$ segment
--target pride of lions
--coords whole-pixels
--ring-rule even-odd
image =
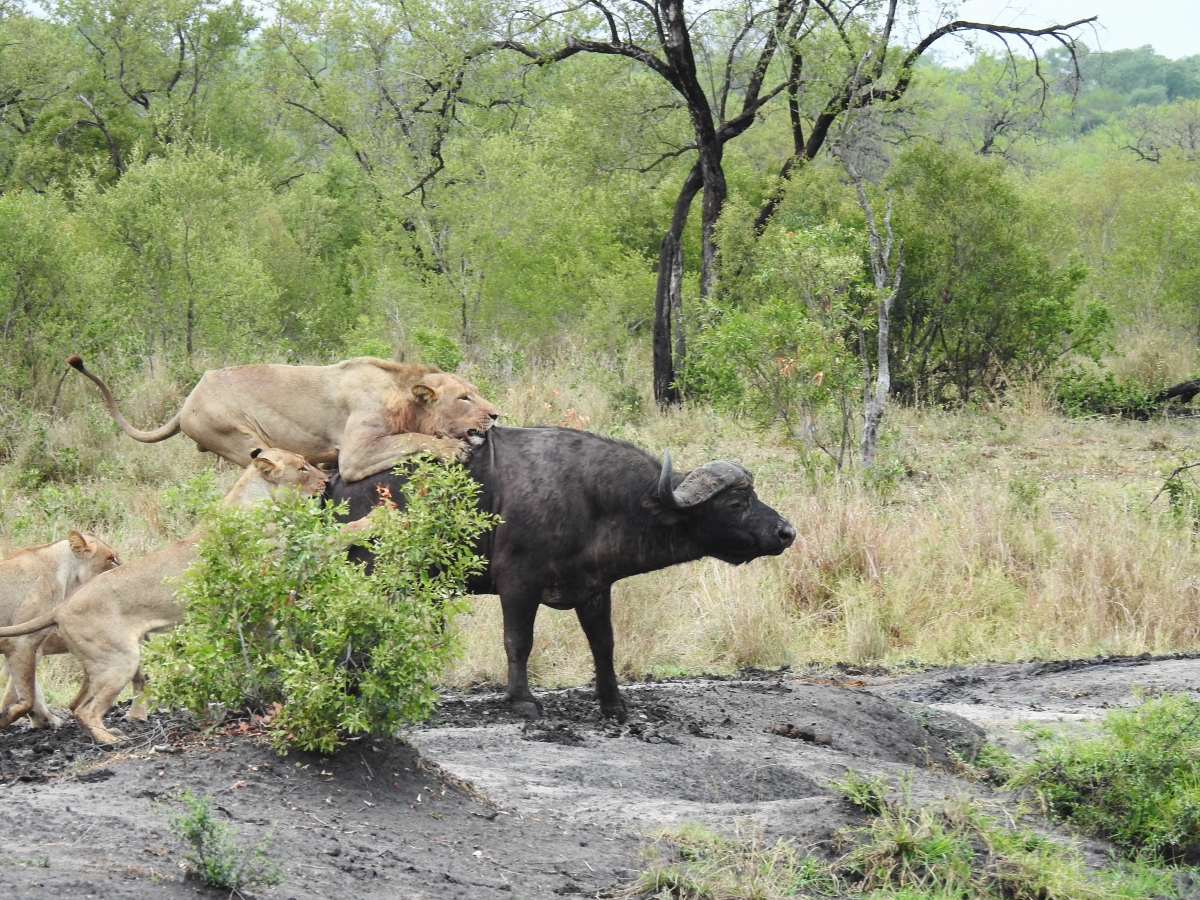
[[[66,362],[97,385],[113,418],[127,435],[143,442],[160,442],[182,431],[200,448],[246,468],[222,503],[249,507],[285,490],[315,497],[323,492],[329,475],[318,466],[338,466],[344,481],[356,481],[385,470],[406,457],[427,451],[439,459],[465,461],[500,414],[468,381],[432,366],[361,357],[326,366],[250,365],[206,371],[173,419],[155,431],[139,431],[124,418],[108,386],[73,355]],[[119,730],[104,727],[103,718],[125,686],[133,684],[134,700],[125,719],[147,718],[139,660],[142,640],[179,624],[183,612],[166,581],[184,571],[195,558],[199,532],[131,563],[124,563],[116,551],[94,534],[71,530],[63,541],[20,550],[0,563],[0,649],[7,663],[8,681],[0,707],[0,729],[28,716],[33,728],[56,727],[61,723],[47,706],[36,678],[36,663],[44,655],[72,652],[83,668],[82,684],[69,706],[79,725],[98,743],[112,743],[125,737]],[[344,527],[348,544],[364,529],[361,521]]]

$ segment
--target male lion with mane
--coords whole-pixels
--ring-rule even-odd
[[[499,415],[499,410],[480,395],[478,389],[459,376],[425,364],[403,364],[372,357],[359,357],[327,366],[245,365],[206,371],[171,421],[152,431],[137,430],[124,418],[107,384],[86,369],[80,356],[70,356],[66,362],[97,384],[115,421],[128,436],[145,443],[163,441],[181,431],[196,442],[202,452],[209,451],[239,466],[249,466],[252,448],[273,447],[296,453],[315,464],[336,464],[344,481],[355,482],[389,468],[404,458],[423,452],[464,463]]]

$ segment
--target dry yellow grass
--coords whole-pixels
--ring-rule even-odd
[[[564,424],[610,434],[659,452],[670,448],[680,470],[716,458],[738,458],[755,473],[759,494],[796,524],[800,538],[785,555],[736,568],[708,560],[629,580],[614,588],[618,668],[624,677],[843,660],[859,664],[937,663],[1186,650],[1200,642],[1200,558],[1192,525],[1150,500],[1174,465],[1200,458],[1195,423],[1185,419],[1144,423],[1060,419],[1034,389],[989,408],[962,412],[891,409],[880,459],[895,479],[869,490],[851,472],[838,477],[806,471],[793,449],[746,423],[705,409],[630,417],[628,385],[649,382],[641,370],[618,374],[584,358],[567,358],[559,365],[519,376],[495,390],[509,424]],[[163,493],[214,463],[184,437],[145,447],[118,434],[91,393],[69,383],[63,390],[62,419],[28,422],[17,451],[0,469],[0,552],[62,536],[69,527],[94,527],[131,559],[162,546],[190,525]],[[591,676],[590,654],[573,614],[541,610],[530,675],[542,684],[585,683]],[[445,677],[456,684],[505,678],[498,602],[483,596],[461,623],[465,653]],[[132,419],[144,425],[167,419],[181,393],[163,378],[127,383],[122,394]],[[80,478],[38,484],[23,471],[49,456],[75,460]],[[72,690],[69,666],[46,672],[55,690]],[[226,465],[217,478],[222,485],[236,474]]]

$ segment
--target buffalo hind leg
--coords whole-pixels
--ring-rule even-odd
[[[519,592],[501,596],[503,619],[504,642],[508,664],[506,695],[513,710],[530,720],[540,718],[543,712],[542,706],[529,689],[527,667],[534,640],[534,625],[539,605],[541,590]]]
[[[627,714],[625,703],[620,693],[614,666],[614,640],[611,619],[611,586],[607,586],[584,597],[575,608],[577,618],[588,640],[594,661],[597,698],[600,704],[602,716],[615,718],[622,723],[626,720]]]

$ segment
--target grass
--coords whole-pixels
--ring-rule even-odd
[[[1109,711],[1093,736],[1067,735],[1051,739],[1032,761],[1019,768],[1012,784],[1033,786],[1048,812],[1088,833],[1109,839],[1131,854],[1147,853],[1168,859],[1195,858],[1200,851],[1200,703],[1182,693],[1150,700],[1135,708]]]
[[[1179,897],[1174,872],[1143,861],[1119,862],[1100,868],[1089,868],[1076,845],[1052,840],[1013,822],[1001,813],[990,814],[971,798],[958,798],[916,807],[904,797],[881,805],[866,824],[840,830],[836,840],[844,852],[834,859],[803,851],[784,839],[769,845],[758,836],[725,835],[694,824],[662,831],[647,851],[645,867],[629,891],[631,896],[669,900],[780,900],[797,897],[860,897],[871,900],[1130,900]]]
[[[796,546],[785,555],[736,568],[708,560],[624,581],[613,590],[618,666],[623,677],[832,661],[864,664],[950,663],[1188,650],[1200,639],[1200,564],[1194,522],[1171,513],[1166,497],[1146,506],[1175,466],[1200,457],[1196,423],[1180,419],[1144,423],[1060,418],[1035,389],[982,408],[959,411],[889,409],[881,451],[883,474],[866,485],[852,473],[814,471],[776,435],[759,433],[744,421],[699,407],[660,415],[650,402],[630,399],[649,379],[636,362],[619,368],[594,359],[566,356],[556,364],[506,377],[479,367],[510,424],[566,424],[629,440],[657,453],[670,448],[680,470],[716,458],[738,458],[754,472],[759,495],[786,515],[800,531]],[[139,445],[117,432],[88,384],[69,374],[53,416],[47,411],[55,384],[0,415],[6,429],[0,450],[0,553],[61,537],[69,527],[94,527],[130,560],[166,544],[190,526],[186,501],[170,499],[195,476],[210,469],[219,490],[237,475],[181,436],[156,445]],[[590,653],[573,614],[541,610],[530,672],[541,684],[579,684],[591,679]],[[504,680],[499,603],[485,596],[463,617],[464,655],[444,676],[449,683]],[[159,424],[177,408],[188,387],[171,381],[158,366],[154,375],[113,378],[128,418],[140,425]],[[44,665],[53,703],[68,699],[75,676],[64,660],[61,674]]]

